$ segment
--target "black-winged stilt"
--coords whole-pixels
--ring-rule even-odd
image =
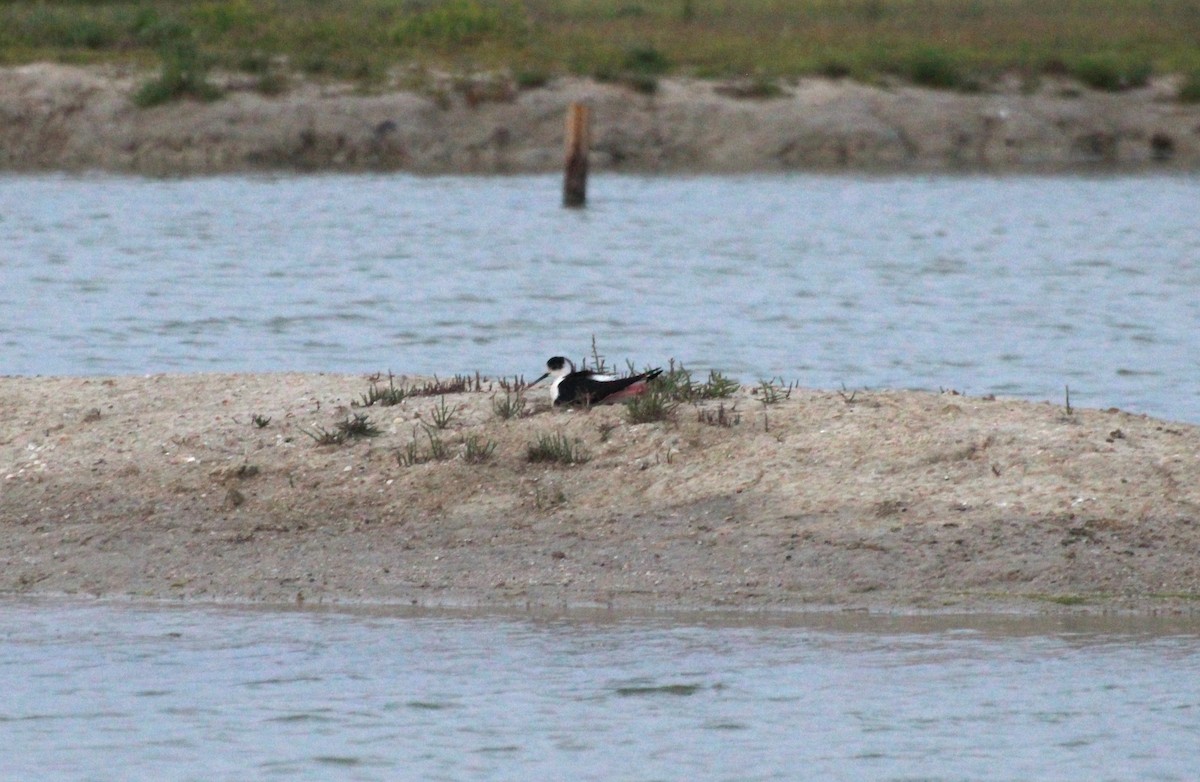
[[[547,361],[547,372],[528,385],[532,386],[549,376],[554,378],[550,387],[550,394],[553,405],[612,403],[631,398],[646,391],[648,382],[661,374],[661,367],[646,372],[622,378],[585,369],[578,371],[570,360],[561,356],[554,356]]]

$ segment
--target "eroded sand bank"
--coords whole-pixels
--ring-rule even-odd
[[[300,83],[281,96],[256,93],[253,80],[235,76],[217,77],[227,96],[210,104],[187,100],[149,109],[134,107],[130,97],[153,73],[38,64],[0,69],[0,168],[11,170],[94,170],[159,175],[285,170],[406,171],[426,173],[502,173],[558,171],[562,165],[564,112],[571,101],[585,101],[592,107],[592,168],[601,171],[667,172],[848,171],[1003,171],[1159,169],[1180,171],[1200,169],[1200,105],[1177,102],[1178,77],[1162,77],[1143,88],[1119,93],[1098,92],[1049,76],[1032,92],[1019,80],[997,83],[989,93],[963,94],[902,85],[869,86],[847,80],[807,79],[786,86],[780,98],[738,98],[737,84],[665,78],[654,95],[644,95],[620,85],[570,78],[532,90],[431,84],[425,91],[382,90],[365,95],[357,85]]]

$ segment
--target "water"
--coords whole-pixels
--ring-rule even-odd
[[[209,370],[394,371],[416,373],[538,374],[548,355],[584,356],[594,334],[609,359],[649,364],[676,357],[695,369],[717,368],[748,382],[776,376],[812,387],[953,389],[1061,402],[1068,384],[1076,406],[1117,407],[1200,423],[1200,177],[894,177],[787,176],[643,178],[594,176],[587,210],[561,210],[557,176],[482,178],[387,176],[237,177],[168,180],[104,177],[0,176],[0,374],[111,374]]]
[[[155,180],[110,177],[0,176],[0,373],[25,375],[268,370],[536,373],[551,353],[583,356],[594,333],[610,358],[659,363],[672,356],[749,381],[775,376],[817,387],[916,387],[1060,400],[1066,383],[1076,405],[1115,406],[1200,423],[1200,177],[1100,178],[594,177],[587,211],[559,209],[558,178],[255,177]],[[1200,626],[1165,620],[916,619],[827,616],[733,622],[683,617],[569,618],[159,608],[45,601],[3,601],[0,612],[0,779],[244,780],[249,779],[1192,780],[1200,769]]]
[[[0,603],[0,778],[207,780],[288,779],[858,780],[1192,780],[1200,767],[1200,627],[1193,621],[1002,618],[892,618],[813,616],[739,623],[700,618],[617,618],[356,614],[139,607],[41,602]]]

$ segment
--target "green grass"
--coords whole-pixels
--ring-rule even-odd
[[[199,59],[215,69],[238,71],[281,57],[290,69],[317,77],[378,83],[394,73],[445,70],[458,74],[501,69],[528,86],[566,73],[613,78],[649,92],[667,75],[771,80],[818,74],[872,81],[893,77],[944,89],[976,89],[1001,72],[1070,74],[1099,89],[1127,89],[1156,73],[1200,72],[1200,12],[1194,0],[745,0],[373,0],[155,0],[5,0],[0,3],[0,64],[47,60],[77,63],[119,62],[151,67],[161,62],[165,45],[187,38],[194,41]],[[165,73],[162,93],[206,96],[203,79]]]

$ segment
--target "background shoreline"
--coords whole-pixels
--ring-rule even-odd
[[[1178,77],[1163,77],[1122,93],[1104,92],[1049,78],[1032,94],[1015,83],[988,93],[955,93],[905,85],[871,86],[844,79],[802,78],[773,98],[739,97],[723,82],[664,77],[654,94],[642,94],[626,85],[569,77],[552,80],[544,86],[479,93],[461,85],[443,92],[384,91],[366,94],[351,84],[304,82],[280,95],[263,95],[234,74],[219,79],[226,96],[212,103],[187,99],[151,108],[137,108],[132,97],[145,74],[123,66],[78,67],[43,63],[0,68],[0,169],[10,171],[105,171],[163,176],[241,172],[402,171],[417,173],[541,173],[562,169],[564,116],[570,101],[585,101],[592,109],[592,170],[647,173],[860,172],[1047,172],[1194,171],[1200,168],[1200,105],[1175,101]]]

